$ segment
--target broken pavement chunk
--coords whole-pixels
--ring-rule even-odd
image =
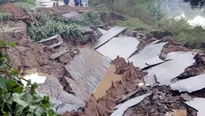
[[[55,35],[46,39],[44,39],[37,42],[40,43],[41,43],[48,46],[48,47],[53,48],[59,46],[63,44],[63,40],[59,34],[57,35]]]
[[[117,110],[116,110],[110,115],[113,116],[123,116],[124,112],[129,108],[133,106],[138,104],[139,103],[144,99],[150,95],[151,95],[151,93],[147,93],[149,94],[146,94],[136,97],[125,102],[116,106]]]
[[[67,50],[66,48],[64,49],[63,50],[56,53],[51,54],[50,57],[50,58],[54,60],[55,59],[59,57],[67,52],[71,51],[69,50]]]
[[[172,80],[173,79],[175,78],[185,71],[186,68],[194,64],[195,60],[194,59],[195,54],[196,56],[196,52],[186,52],[186,53],[179,55],[177,56],[179,57],[174,57],[172,60],[168,61],[156,66],[151,68],[147,70],[148,74],[145,78],[145,81],[147,85],[153,85],[157,79],[160,85],[170,85]],[[155,77],[156,79],[156,80],[154,79]]]
[[[173,90],[177,90],[181,92],[189,92],[189,93],[200,90],[204,88],[205,88],[205,74],[200,75],[196,76],[181,80],[177,82],[170,85],[170,86],[172,89]]]
[[[159,56],[159,54],[160,54],[163,47],[166,43],[157,43],[159,44],[155,43],[158,41],[156,41],[152,42],[151,44],[149,44],[142,49],[139,53],[134,55],[130,58],[128,60],[132,62],[133,62],[134,66],[142,68],[149,66],[144,63],[147,63],[145,62],[153,58],[154,57]]]
[[[49,96],[51,101],[54,105],[54,107],[57,112],[57,113],[62,114],[69,111],[77,111],[80,107],[84,107],[85,105],[85,103],[81,100],[73,95],[68,93],[64,91],[58,79],[54,77],[48,77],[45,82],[45,83],[38,86],[37,90],[36,90],[39,95],[43,97],[44,96]]]
[[[191,107],[197,110],[198,112],[197,111],[197,116],[204,116],[205,114],[205,109],[204,111],[205,105],[205,98],[193,98],[193,100],[186,102],[185,103]]]
[[[102,46],[98,48],[97,47],[97,51],[106,56],[107,56],[113,60],[118,56],[123,57],[125,59],[127,59],[130,55],[131,57],[131,54],[135,52],[137,47],[139,43],[139,42],[136,38],[130,37],[117,37],[119,38],[115,37],[117,38],[112,38],[112,39]]]
[[[104,44],[117,35],[126,29],[127,28],[123,27],[116,26],[111,29],[106,32],[108,33],[106,33],[99,38],[97,42],[92,45],[92,46],[93,49],[97,49],[98,48]]]
[[[76,96],[79,96],[79,98],[85,101],[88,101],[91,95],[96,89],[99,84],[103,78],[105,73],[109,68],[111,60],[107,57],[104,56],[89,48],[85,48],[87,47],[83,48],[80,48],[80,53],[74,57],[72,61],[68,64],[65,67],[67,71],[71,76],[73,80],[74,81],[69,82],[69,85],[70,83],[72,89]]]
[[[100,28],[97,28],[98,31],[102,34],[106,34],[107,32],[108,31]]]
[[[68,18],[76,18],[80,17],[81,14],[80,13],[71,11],[71,12],[63,14],[62,15],[63,17]]]

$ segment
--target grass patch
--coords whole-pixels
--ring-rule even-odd
[[[168,31],[172,33],[175,37],[178,42],[186,47],[191,48],[201,48],[201,42],[205,40],[205,31],[202,27],[198,26],[194,27],[190,26],[185,19],[177,20],[171,19],[169,20],[163,21],[160,25],[160,30],[164,31]]]
[[[35,0],[24,0],[20,2],[15,2],[14,4],[15,6],[23,9],[27,11],[28,11],[35,7]]]
[[[128,18],[128,20],[124,21],[117,21],[113,23],[113,25],[124,26],[122,27],[127,27],[128,31],[135,30],[133,29],[140,28],[144,28],[148,31],[149,31],[153,28],[152,27],[146,24],[142,21],[138,19],[134,18]]]
[[[6,17],[7,19],[8,13],[4,12],[0,12],[0,21],[5,19]]]

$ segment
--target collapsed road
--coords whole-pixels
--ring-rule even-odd
[[[166,36],[158,37],[151,34],[146,35],[141,31],[135,31],[127,32],[125,27],[115,26],[108,30],[101,28],[94,28],[84,27],[84,32],[93,32],[91,36],[93,40],[86,39],[89,44],[83,45],[79,44],[74,46],[70,42],[65,40],[58,34],[37,42],[32,41],[27,34],[27,25],[22,21],[15,22],[9,21],[2,26],[6,29],[0,31],[0,38],[9,41],[13,41],[18,45],[14,48],[8,49],[8,53],[15,68],[21,70],[22,75],[27,75],[26,71],[36,69],[30,73],[43,73],[46,78],[40,76],[39,78],[46,82],[39,81],[39,87],[37,91],[40,96],[48,95],[54,105],[57,112],[65,116],[153,116],[204,116],[203,108],[205,96],[204,92],[205,88],[204,76],[205,66],[205,51],[188,49],[181,46],[175,41],[174,37]],[[58,8],[40,8],[38,12],[45,11],[51,14],[60,14],[65,18],[78,17],[81,12],[85,12],[85,8],[73,8],[63,6]]]

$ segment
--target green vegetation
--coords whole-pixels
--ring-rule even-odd
[[[63,37],[68,38],[73,41],[77,39],[82,39],[82,31],[81,26],[96,25],[102,24],[102,22],[100,20],[100,16],[98,12],[91,11],[86,13],[81,17],[77,19],[68,19],[60,17],[60,18],[53,17],[46,14],[41,13],[37,13],[36,16],[37,21],[38,19],[38,24],[36,25],[31,25],[29,28],[29,33],[32,39],[33,39],[36,41],[38,41],[57,34],[61,34]]]
[[[0,114],[2,116],[57,116],[57,115],[52,109],[52,105],[47,96],[43,97],[39,97],[35,91],[36,87],[37,89],[37,84],[31,84],[31,81],[26,81],[28,82],[26,86],[24,85],[18,77],[18,71],[14,69],[12,69],[8,55],[4,53],[8,47],[8,45],[14,47],[15,45],[14,43],[10,42],[7,43],[3,41],[0,41],[0,109],[1,107]]]
[[[5,19],[6,17],[7,19],[8,14],[9,13],[0,12],[0,21]]]
[[[23,9],[27,11],[31,10],[35,5],[35,0],[23,0],[20,2],[15,2],[14,4],[15,6]]]
[[[171,19],[170,20],[166,20],[162,22],[160,27],[159,28],[164,31],[166,30],[172,33],[175,37],[178,42],[185,46],[189,48],[199,48],[201,47],[201,43],[204,39],[205,41],[205,30],[201,27],[199,26],[193,27],[188,24],[186,20],[182,19],[177,21],[178,20]]]

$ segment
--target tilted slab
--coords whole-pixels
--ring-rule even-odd
[[[71,75],[72,79],[67,79],[67,80],[74,92],[76,96],[85,101],[88,101],[90,97],[90,96],[96,89],[98,85],[101,81],[103,78],[105,73],[109,68],[111,60],[107,57],[104,56],[93,50],[89,48],[80,48],[80,53],[74,57],[74,59],[68,64],[65,67],[68,73]]]
[[[58,79],[54,77],[48,77],[45,82],[44,84],[40,84],[37,89],[37,93],[41,96],[49,96],[51,101],[54,105],[54,109],[57,113],[62,114],[66,112],[75,111],[77,111],[80,107],[84,107],[85,105],[84,101],[81,100],[75,96],[64,91]]]
[[[128,60],[132,62],[133,62],[134,66],[142,68],[149,66],[145,64],[147,63],[146,62],[151,59],[157,56],[159,56],[159,54],[160,54],[163,47],[166,43],[158,43],[157,45],[155,40],[154,42],[153,42],[149,44],[143,49],[138,53],[134,55],[130,58]]]
[[[137,50],[137,45],[138,47],[139,42],[136,38],[132,37],[117,37],[119,38],[114,38],[109,41],[105,44],[97,49],[97,51],[106,56],[107,56],[113,60],[118,56],[123,57],[125,59],[127,59],[130,55],[131,57],[131,54]]]
[[[106,32],[108,33],[106,33],[99,38],[97,42],[92,45],[92,48],[95,49],[96,49],[104,44],[117,35],[126,29],[127,28],[123,27],[116,26],[111,29]]]
[[[160,85],[170,85],[172,80],[173,79],[180,75],[182,73],[183,73],[186,68],[194,64],[195,62],[194,56],[197,54],[194,52],[187,52],[183,54],[182,54],[177,57],[175,57],[171,60],[163,63],[154,67],[151,68],[147,70],[148,74],[145,78],[146,83],[147,85],[151,85],[155,83],[156,79],[158,81]]]
[[[193,100],[185,102],[186,104],[195,109],[198,111],[197,114],[197,116],[204,116],[205,114],[205,109],[204,111],[205,105],[205,98],[193,98]]]
[[[205,88],[205,74],[200,75],[196,76],[181,80],[177,82],[170,85],[171,89],[173,90],[177,90],[181,92],[189,92],[189,93],[200,90],[204,88]]]

